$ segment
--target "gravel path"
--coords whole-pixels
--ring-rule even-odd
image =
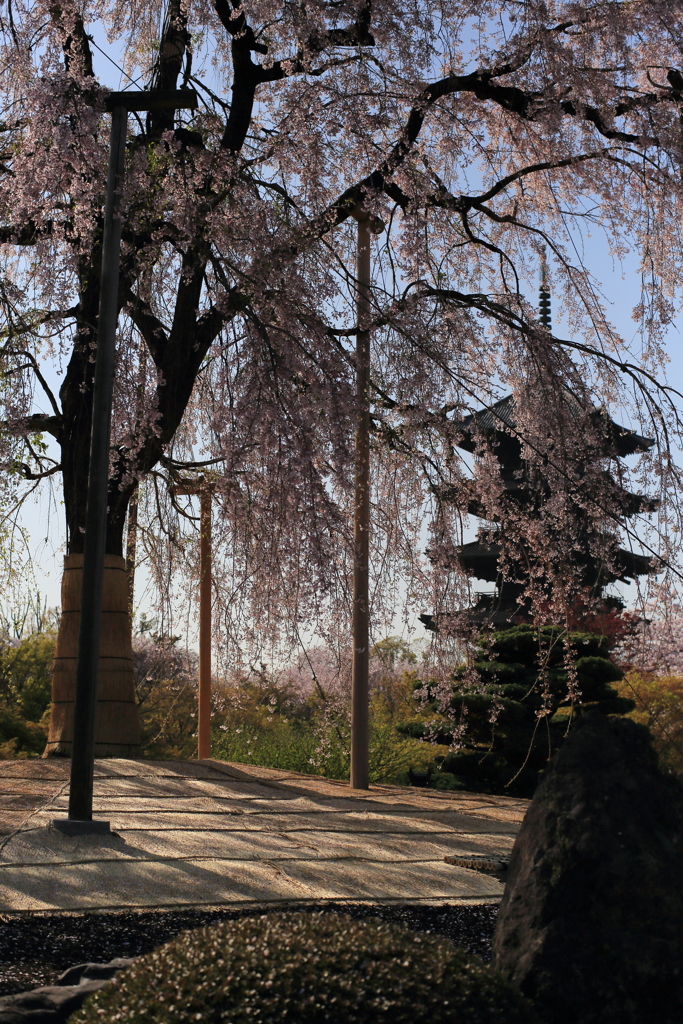
[[[116,957],[132,957],[146,953],[185,930],[221,921],[263,913],[264,908],[246,910],[127,912],[79,914],[0,915],[0,995],[11,994],[50,984],[68,967],[85,962],[106,962]],[[279,910],[303,910],[330,913],[344,912],[356,917],[379,917],[386,921],[399,922],[416,931],[426,931],[443,936],[485,960],[489,960],[497,909],[496,905],[407,907],[394,905],[385,907],[367,904],[351,903],[331,907],[329,903],[318,906],[280,905]]]
[[[111,822],[112,835],[68,837],[51,828],[52,819],[66,816],[68,783],[47,760],[40,763],[0,762],[0,804],[10,807],[17,820],[0,822],[6,834],[0,841],[0,913],[94,913],[172,911],[180,913],[194,910],[309,901],[445,904],[497,903],[503,895],[503,882],[493,874],[472,870],[462,860],[503,860],[509,856],[528,802],[498,796],[374,785],[367,791],[351,791],[347,783],[269,769],[210,761],[163,762],[98,759],[94,779],[94,816]]]

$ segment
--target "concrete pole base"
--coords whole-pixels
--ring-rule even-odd
[[[111,834],[110,825],[109,821],[99,820],[83,820],[66,818],[62,819],[52,819],[52,828],[60,832],[65,835],[73,837],[83,835],[98,835]]]

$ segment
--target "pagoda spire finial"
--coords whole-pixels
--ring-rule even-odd
[[[541,254],[539,301],[539,318],[541,323],[547,331],[551,332],[552,328],[551,309],[551,295],[548,284],[546,252],[544,247]]]

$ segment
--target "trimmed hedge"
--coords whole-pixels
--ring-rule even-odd
[[[422,1020],[431,1024],[533,1024],[537,1019],[531,1006],[507,980],[444,940],[376,920],[354,920],[347,915],[286,913],[237,920],[185,933],[141,959],[89,999],[70,1020],[70,1024],[155,1024],[187,1024],[196,1020],[209,1024],[324,1024],[416,1024]]]

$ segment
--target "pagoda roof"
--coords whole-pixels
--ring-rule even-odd
[[[612,444],[616,453],[620,458],[634,453],[647,451],[655,445],[654,439],[644,437],[635,431],[618,424],[600,407],[595,410],[593,417],[599,421]]]
[[[512,393],[490,406],[463,418],[459,424],[462,435],[459,445],[464,451],[475,452],[477,435],[484,436],[499,434],[510,437],[509,431],[515,432],[516,426],[516,403]],[[607,439],[612,445],[617,456],[622,457],[638,452],[646,451],[654,445],[654,441],[618,424],[608,416],[602,408],[598,407],[593,410],[592,417],[603,429]],[[579,405],[572,395],[570,405]]]
[[[500,549],[496,541],[489,544],[479,541],[474,541],[457,547],[458,559],[463,568],[478,578],[490,582],[496,582],[500,575],[498,564]]]
[[[503,607],[495,604],[497,595],[490,595],[491,600],[486,601],[480,596],[476,604],[470,608],[462,611],[457,617],[452,614],[441,616],[437,614],[424,613],[419,616],[419,620],[427,630],[437,633],[444,629],[448,632],[457,623],[465,623],[502,629],[509,628],[524,619],[524,609],[516,605]]]
[[[535,486],[531,487],[528,481],[521,479],[518,471],[508,471],[503,466],[498,483],[501,490],[499,498],[512,500],[520,507],[535,500],[543,488],[546,496],[550,493],[549,487],[541,481],[534,481]],[[659,507],[659,499],[633,493],[615,483],[606,471],[603,475],[608,485],[611,484],[612,498],[621,515],[628,517],[641,513],[652,513]],[[498,517],[478,498],[472,487],[472,495],[467,502],[467,512],[475,517],[491,521],[497,521]]]
[[[515,411],[515,404],[513,396],[509,395],[492,405],[467,416],[460,421],[459,425],[462,436],[458,446],[464,450],[474,453],[476,449],[476,441],[478,436],[488,436],[508,430],[514,430],[516,426]]]
[[[623,572],[619,579],[625,582],[629,580],[633,580],[640,576],[646,575],[653,571],[656,560],[651,557],[637,554],[624,548],[618,548],[617,557]]]
[[[488,543],[478,540],[457,547],[458,560],[465,571],[478,579],[496,583],[500,581],[499,559],[500,551],[499,544],[494,540]],[[620,547],[615,553],[616,564],[607,573],[604,567],[595,566],[598,576],[607,577],[601,585],[618,580],[625,582],[650,573],[654,567],[654,560],[650,557],[638,554]],[[519,586],[513,581],[506,581],[507,588]]]

